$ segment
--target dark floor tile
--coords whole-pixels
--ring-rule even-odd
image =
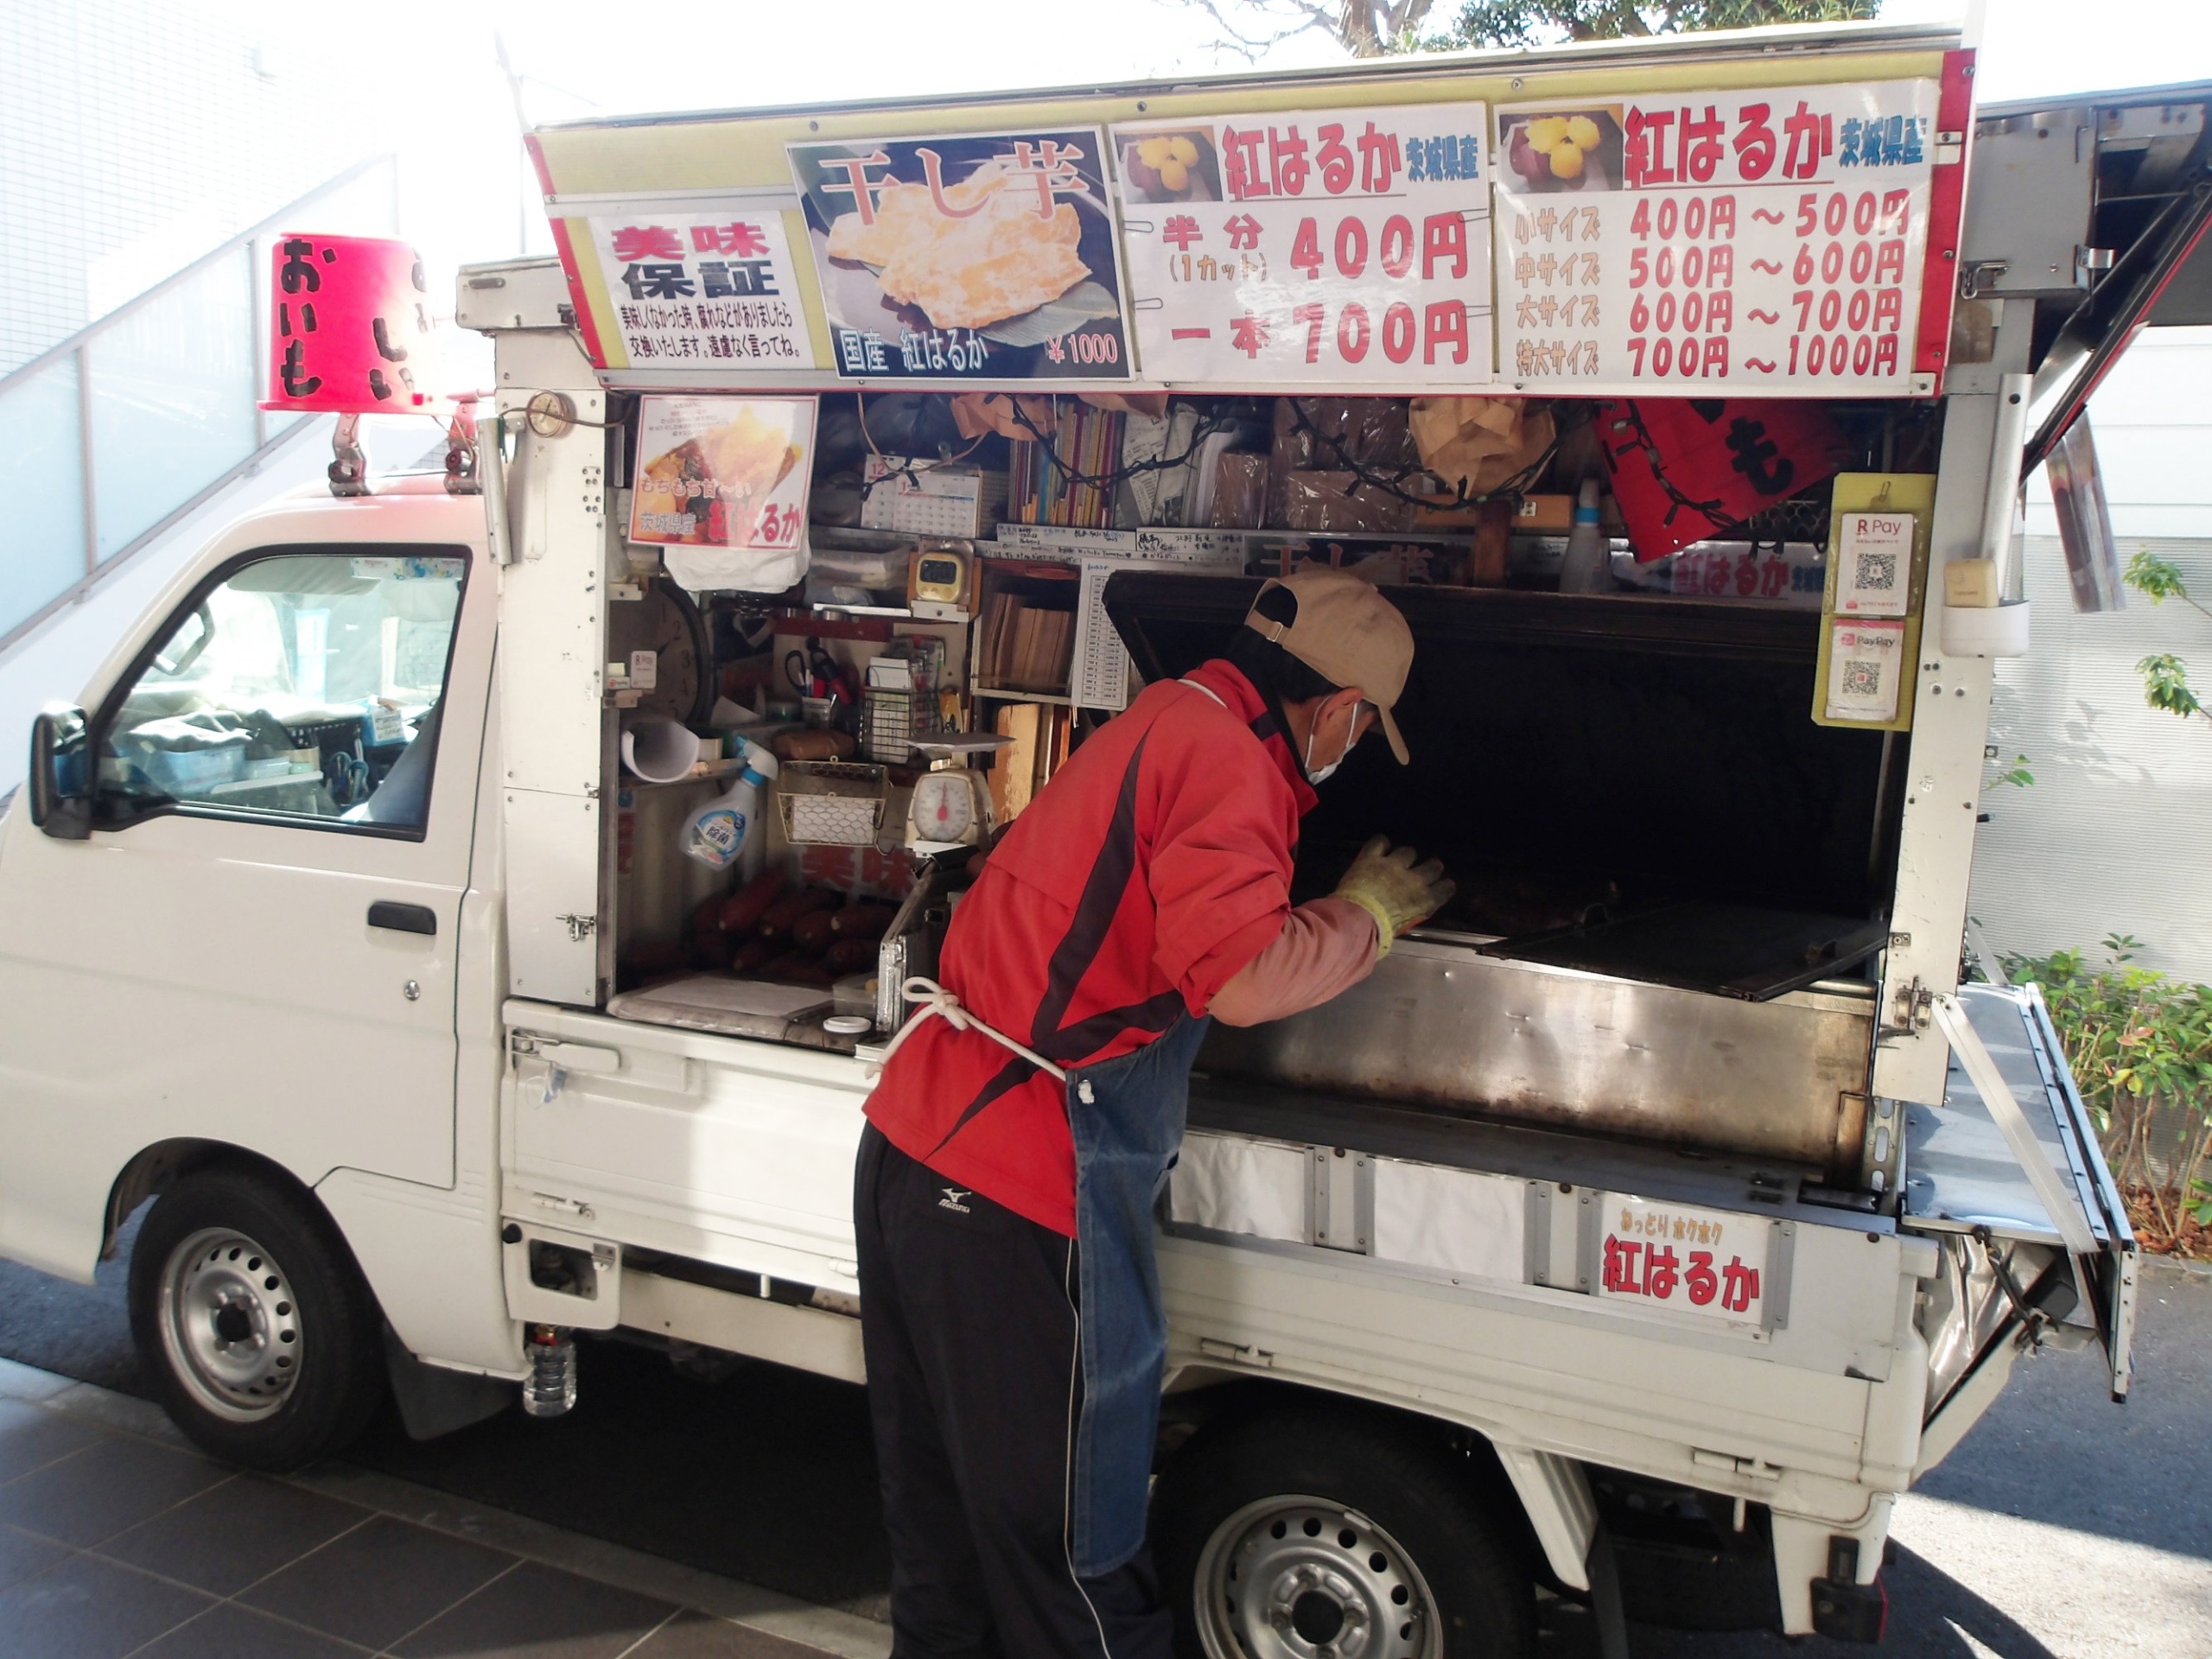
[[[0,1593],[0,1652],[51,1659],[118,1659],[211,1605],[206,1597],[94,1557],[81,1554]]]
[[[822,1649],[692,1610],[686,1610],[634,1650],[627,1659],[824,1659]]]
[[[89,1546],[147,1519],[228,1478],[227,1471],[201,1457],[128,1436],[111,1436],[62,1461],[30,1473],[0,1489],[0,1521],[74,1545]]]
[[[373,1648],[385,1646],[435,1618],[512,1564],[517,1557],[382,1516],[242,1593],[240,1600],[334,1636]]]
[[[51,1567],[71,1553],[66,1547],[0,1525],[0,1589]]]
[[[229,1596],[289,1564],[367,1518],[371,1511],[311,1492],[256,1477],[238,1477],[105,1541],[99,1553],[220,1596]]]
[[[402,1659],[614,1659],[676,1611],[673,1605],[535,1562],[526,1561],[392,1648]]]
[[[105,1438],[100,1430],[62,1414],[17,1400],[0,1399],[0,1483],[8,1482]]]
[[[304,1630],[232,1604],[222,1604],[180,1627],[137,1654],[132,1659],[359,1659],[369,1650]]]

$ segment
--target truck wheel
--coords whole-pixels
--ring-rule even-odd
[[[1535,1643],[1532,1576],[1449,1458],[1416,1439],[1330,1414],[1301,1412],[1218,1427],[1198,1439],[1159,1478],[1153,1504],[1153,1543],[1183,1659],[1524,1659]]]
[[[190,1177],[156,1201],[139,1231],[130,1269],[129,1300],[134,1343],[157,1398],[181,1430],[200,1447],[229,1462],[264,1470],[293,1469],[345,1444],[362,1431],[381,1397],[385,1379],[378,1318],[373,1298],[327,1220],[270,1179],[227,1169]]]

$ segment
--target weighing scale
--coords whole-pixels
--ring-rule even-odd
[[[912,747],[926,760],[929,767],[914,784],[907,815],[906,846],[925,855],[981,844],[994,827],[987,777],[969,765],[969,756],[988,753],[1012,742],[1012,738],[1000,734],[949,733],[914,741]]]

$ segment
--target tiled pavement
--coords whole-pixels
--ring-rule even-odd
[[[330,1464],[281,1480],[237,1472],[191,1450],[157,1410],[145,1402],[0,1360],[0,1655],[26,1659],[885,1659],[890,1638],[885,1627],[360,1470]]]

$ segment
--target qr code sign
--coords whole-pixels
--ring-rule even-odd
[[[1875,698],[1882,696],[1885,664],[1878,661],[1851,658],[1846,660],[1843,668],[1842,689],[1845,696],[1855,698]]]
[[[1883,593],[1894,592],[1897,582],[1898,561],[1895,552],[1865,552],[1859,557],[1858,586],[1864,590]]]

